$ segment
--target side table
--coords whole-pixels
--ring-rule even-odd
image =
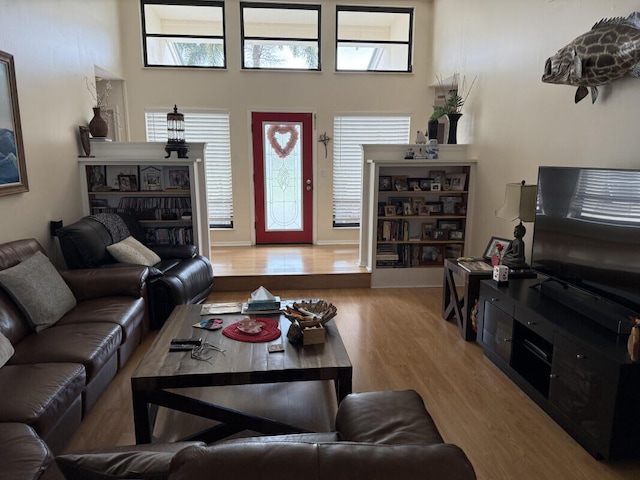
[[[451,259],[445,259],[443,271],[443,285],[442,318],[447,321],[455,317],[462,337],[467,341],[472,341],[476,339],[477,325],[473,323],[472,315],[479,297],[480,281],[492,278],[492,271],[469,271],[460,266],[458,261]],[[509,272],[509,278],[535,278],[536,274],[530,270]],[[464,283],[462,296],[458,295],[454,275],[461,277]]]

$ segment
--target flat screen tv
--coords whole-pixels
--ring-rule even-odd
[[[537,205],[533,237],[531,265],[535,271],[551,278],[550,291],[559,294],[560,300],[618,333],[629,332],[631,323],[628,317],[640,315],[640,170],[563,167],[539,167]]]

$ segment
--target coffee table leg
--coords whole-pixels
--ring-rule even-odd
[[[339,404],[348,394],[352,393],[352,369],[342,369],[338,371],[338,376],[335,382],[336,395],[338,403]]]
[[[153,412],[150,411],[150,406],[147,401],[145,393],[141,391],[132,390],[134,424],[136,441],[137,444],[144,444],[152,442],[152,425],[151,416],[155,417],[155,407]]]

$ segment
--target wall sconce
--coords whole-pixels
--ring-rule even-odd
[[[526,229],[522,222],[531,222],[535,221],[537,189],[537,185],[526,185],[524,180],[520,183],[510,183],[506,185],[505,201],[502,207],[494,213],[496,216],[510,221],[517,220],[521,220],[514,230],[514,239],[511,244],[503,254],[503,263],[513,269],[529,268],[525,258],[525,247],[523,238],[526,233]]]
[[[185,141],[184,115],[178,112],[177,105],[174,105],[173,112],[169,112],[167,115],[167,135],[168,139],[165,147],[165,151],[167,154],[165,158],[169,158],[172,151],[176,151],[178,158],[188,158],[187,155],[189,148]]]

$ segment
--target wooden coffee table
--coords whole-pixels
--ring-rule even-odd
[[[258,315],[279,320],[282,334],[279,338],[270,342],[252,343],[233,340],[222,334],[222,330],[211,331],[192,327],[194,323],[206,318],[200,315],[201,305],[181,305],[176,307],[136,369],[131,380],[136,443],[150,443],[158,407],[161,406],[221,422],[201,436],[207,443],[244,430],[250,430],[266,434],[294,433],[308,431],[298,427],[194,398],[188,394],[195,387],[202,387],[326,380],[333,380],[338,403],[352,391],[352,366],[336,325],[332,320],[326,324],[326,340],[323,344],[300,346],[291,344],[286,337],[291,322],[282,315]],[[205,361],[192,358],[190,352],[170,352],[169,348],[172,338],[200,338],[222,349],[225,353],[210,351]],[[215,315],[224,320],[225,327],[243,318],[241,314]],[[277,343],[284,344],[284,352],[268,353],[268,345]]]

